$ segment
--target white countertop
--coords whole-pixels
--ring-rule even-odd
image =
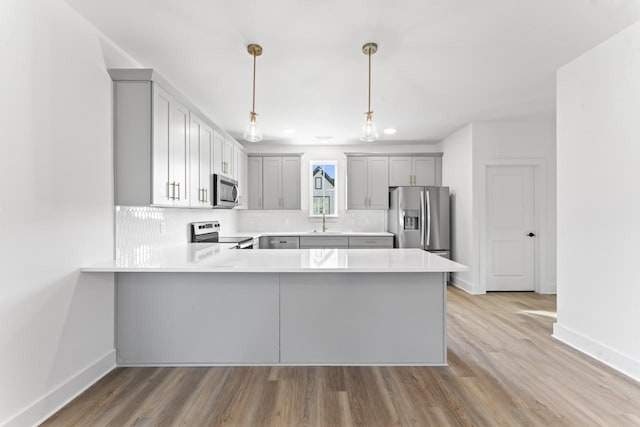
[[[376,236],[393,237],[395,234],[388,232],[363,232],[341,231],[329,231],[325,232],[317,231],[301,231],[297,232],[293,231],[281,232],[276,232],[251,231],[247,232],[219,233],[223,236],[228,237],[249,237],[258,238],[264,236],[309,236],[328,237],[333,236],[356,237],[371,237]]]
[[[453,272],[466,271],[468,267],[419,249],[266,249],[238,250],[230,249],[230,244],[198,243],[165,248],[142,248],[133,255],[80,269],[84,272],[169,272],[278,273],[331,272]]]

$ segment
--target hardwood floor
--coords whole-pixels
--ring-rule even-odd
[[[448,298],[449,366],[440,368],[420,367],[270,367],[196,368],[120,368],[113,371],[45,422],[44,426],[149,426],[172,425],[195,426],[477,426],[640,426],[640,384],[550,338],[555,310],[555,297],[528,293],[495,293],[482,296],[471,296],[450,286]]]

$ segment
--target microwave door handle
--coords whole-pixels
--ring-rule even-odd
[[[232,197],[234,202],[237,206],[238,203],[239,195],[238,187],[237,185],[233,185],[232,193]]]

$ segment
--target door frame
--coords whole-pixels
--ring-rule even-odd
[[[545,159],[539,158],[489,158],[480,160],[477,174],[475,178],[478,185],[478,233],[476,245],[478,251],[479,289],[480,293],[486,293],[487,273],[486,239],[487,235],[486,213],[487,205],[487,173],[489,167],[498,166],[526,166],[533,167],[534,180],[534,224],[536,235],[534,246],[534,292],[543,294],[544,284],[544,278],[546,277],[547,261],[543,250],[546,246],[548,235],[548,227],[546,215],[547,209],[547,192],[546,188],[547,182],[547,168]]]

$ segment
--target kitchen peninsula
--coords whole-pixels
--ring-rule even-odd
[[[418,249],[308,249],[230,250],[228,244],[186,244],[142,253],[83,269],[84,274],[116,273],[116,347],[119,366],[234,365],[446,365],[446,272],[467,270],[465,266]]]

